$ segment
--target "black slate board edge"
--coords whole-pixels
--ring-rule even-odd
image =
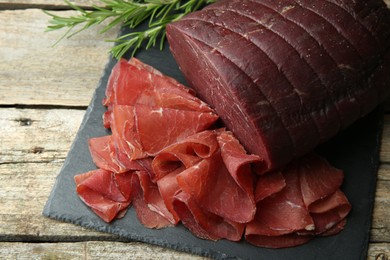
[[[383,133],[384,119],[384,106],[380,105],[377,109],[378,113],[377,114],[377,128],[376,141],[375,139],[376,145],[376,152],[372,155],[371,160],[372,172],[375,173],[371,180],[373,182],[369,184],[370,189],[369,193],[370,195],[369,199],[370,203],[369,204],[369,208],[366,213],[367,213],[366,221],[368,221],[364,224],[368,227],[365,231],[366,232],[365,237],[364,246],[361,250],[361,255],[366,259],[367,257],[370,238],[370,234],[372,223],[372,216],[374,208],[375,199],[377,184],[377,173],[379,169],[380,160],[379,155],[380,155],[381,143]]]
[[[102,110],[101,100],[102,96],[102,91],[105,87],[112,68],[117,61],[110,56],[108,62],[105,67],[97,88],[87,109],[77,135],[72,144],[67,157],[54,185],[43,211],[43,215],[50,218],[79,225],[86,228],[118,235],[126,241],[135,240],[170,248],[177,250],[217,259],[256,259],[260,257],[264,259],[338,259],[336,253],[331,252],[330,256],[322,252],[310,252],[322,247],[328,248],[328,244],[335,245],[338,250],[339,241],[348,241],[348,234],[357,216],[351,217],[351,223],[347,223],[346,230],[335,236],[327,238],[317,238],[305,245],[292,248],[274,250],[255,247],[243,241],[238,243],[223,240],[216,242],[202,240],[190,235],[183,234],[183,240],[173,240],[163,234],[174,235],[189,232],[181,225],[165,231],[150,230],[143,228],[140,234],[123,230],[123,219],[115,221],[111,224],[106,224],[95,215],[88,207],[84,205],[78,197],[69,199],[76,205],[66,205],[64,209],[58,202],[64,194],[64,181],[68,186],[65,190],[74,192],[75,188],[74,182],[69,180],[69,169],[76,158],[74,154],[80,147],[80,142],[84,142],[81,146],[85,146],[86,138],[94,136],[86,136],[83,132],[92,123],[100,126],[101,114],[99,119],[90,118],[96,110]],[[365,203],[369,205],[364,212],[364,216],[358,216],[359,220],[364,217],[365,223],[360,223],[364,233],[358,234],[362,239],[350,258],[346,256],[342,259],[366,259],[367,255],[371,219],[376,187],[376,175],[379,163],[378,158],[383,121],[383,111],[371,113],[369,121],[375,123],[372,129],[367,132],[371,135],[366,138],[370,139],[375,129],[375,143],[370,143],[369,148],[374,151],[370,156],[370,166],[369,173],[374,174],[365,185],[369,185],[369,197]],[[175,62],[169,52],[167,45],[162,53],[158,50],[154,49],[141,53],[138,58],[166,74],[175,78],[185,84],[185,80],[178,70]],[[128,219],[135,216],[132,207],[124,217]],[[350,136],[347,129],[335,139],[339,139]],[[99,135],[109,134],[107,130],[99,130]],[[83,210],[80,214],[72,212],[75,208]],[[361,125],[361,120],[355,124]],[[84,156],[87,150],[83,149]],[[236,249],[241,250],[235,254]],[[120,34],[127,32],[122,30]],[[366,137],[363,130],[363,138]],[[361,252],[356,252],[358,248]]]
[[[96,88],[94,92],[90,102],[87,108],[77,132],[76,136],[71,145],[69,149],[68,154],[60,170],[60,174],[62,172],[69,162],[68,157],[69,153],[73,150],[75,145],[80,137],[79,133],[82,128],[84,128],[85,124],[87,124],[87,120],[92,112],[94,108],[97,101],[97,96],[98,88]],[[59,179],[61,175],[59,174],[58,174],[55,181],[50,194],[46,203],[43,210],[43,215],[47,217],[51,217],[49,213],[51,210],[51,198],[54,196],[56,188],[59,183]],[[103,76],[101,76],[98,82],[97,86],[101,86],[102,84],[106,84],[104,81],[104,75],[109,74],[111,73],[113,58],[110,56],[108,61],[105,66],[103,70]],[[60,216],[56,216],[56,219],[63,220]]]

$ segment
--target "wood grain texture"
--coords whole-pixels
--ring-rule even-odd
[[[119,29],[115,29],[103,35],[99,34],[102,26],[95,27],[71,38],[63,40],[53,47],[54,43],[61,37],[64,31],[44,32],[49,20],[48,16],[38,9],[28,9],[30,10],[0,11],[0,56],[3,60],[0,64],[0,105],[14,105],[18,104],[29,105],[52,105],[75,106],[87,106],[102,74],[105,65],[107,61],[112,43],[105,42],[104,39],[115,39]],[[70,11],[56,11],[55,14],[68,15],[75,14]]]
[[[0,9],[11,9],[32,8],[36,8],[57,9],[68,8],[68,7],[63,0],[47,0],[49,1],[43,0],[16,0],[10,1],[4,0],[0,0]],[[93,5],[103,5],[101,1],[97,0],[76,0],[72,1],[69,1],[81,7],[87,8],[91,7]]]
[[[176,260],[182,259],[193,260],[205,260],[208,258],[190,255],[182,252],[178,252],[160,247],[156,246],[147,245],[135,242],[130,243],[112,242],[106,242],[92,241],[90,242],[68,243],[38,243],[34,244],[26,243],[0,243],[0,256],[6,259],[86,259],[131,259],[135,260],[146,259],[153,259]]]

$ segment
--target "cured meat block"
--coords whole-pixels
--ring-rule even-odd
[[[259,155],[264,159],[263,171],[270,171],[285,165],[293,159],[306,154],[319,144],[329,139],[372,110],[389,95],[390,78],[386,75],[390,68],[390,14],[382,0],[335,0],[329,1],[313,0],[221,0],[181,19],[167,26],[167,37],[173,55],[191,87],[195,89],[201,98],[214,108],[228,129],[232,131],[244,146],[248,152]]]

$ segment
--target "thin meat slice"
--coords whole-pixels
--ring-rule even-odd
[[[173,206],[175,210],[179,216],[184,226],[185,226],[196,236],[200,238],[211,240],[215,241],[224,238],[233,241],[239,241],[242,237],[244,229],[244,225],[225,220],[219,216],[206,211],[188,194],[184,192],[179,192],[175,197],[173,202]]]
[[[252,220],[256,211],[256,206],[254,201],[253,194],[242,188],[234,179],[224,164],[220,152],[216,152],[212,157],[203,160],[197,164],[189,168],[177,175],[177,180],[179,185],[182,190],[192,196],[198,204],[202,206],[206,210],[233,222],[245,223]],[[246,178],[252,178],[249,174]]]
[[[286,183],[281,171],[275,171],[270,173],[269,173],[259,176],[256,182],[255,193],[254,191],[255,201],[258,202],[282,190],[286,185]]]
[[[93,161],[95,165],[102,169],[117,173],[127,171],[126,167],[118,160],[118,155],[117,155],[120,151],[116,149],[114,144],[112,140],[112,136],[104,136],[100,137],[90,138],[88,141],[89,148]]]
[[[127,171],[142,170],[146,170],[150,173],[150,166],[149,170],[144,167],[151,163],[151,158],[145,158],[138,160],[130,160],[127,156],[122,150],[118,148],[113,139],[112,135],[108,136],[105,136],[88,139],[89,148],[92,158],[96,166],[103,169],[116,173],[122,173]]]
[[[139,104],[133,106],[127,106],[117,105],[113,106],[113,122],[112,131],[114,140],[119,148],[124,150],[130,160],[144,158],[156,154],[164,148],[174,143],[194,134],[209,128],[218,118],[214,113],[208,112],[187,111],[167,108],[151,107]]]
[[[304,204],[302,198],[300,187],[298,172],[298,168],[294,165],[290,164],[291,165],[282,172],[285,179],[286,185],[281,191],[271,196],[265,198],[257,203],[257,211],[254,220],[247,225],[246,230],[246,237],[257,236],[277,236],[289,234],[302,230],[315,230],[314,222]]]
[[[170,226],[178,222],[175,219],[166,207],[162,198],[158,190],[157,185],[150,180],[150,176],[146,172],[138,171],[133,174],[131,181],[132,198],[132,202],[137,214],[138,218],[143,225],[149,228],[162,228]]]
[[[298,162],[299,166],[299,178],[301,187],[302,195],[303,200],[307,208],[310,210],[314,203],[336,192],[342,184],[344,176],[342,171],[332,166],[323,158],[315,154],[309,154],[303,158]]]
[[[153,160],[152,165],[157,180],[172,172],[179,168],[185,167],[183,169],[189,168],[200,162],[203,159],[211,157],[219,148],[219,145],[216,138],[216,132],[211,130],[206,130],[190,136],[183,140],[175,143],[167,147],[156,155]]]
[[[130,172],[123,173],[119,175],[113,173],[102,169],[98,169],[89,172],[77,175],[74,178],[77,187],[76,190],[81,200],[87,205],[101,218],[106,222],[110,222],[116,218],[122,217],[130,204],[130,196],[131,190],[129,185],[131,176]]]
[[[152,108],[141,105],[136,105],[135,107],[136,129],[140,144],[143,150],[150,155],[155,155],[164,148],[187,137],[210,128],[211,126],[218,118],[216,114],[209,112],[188,111],[165,108]]]
[[[312,205],[310,212],[315,224],[315,234],[320,234],[325,233],[336,226],[341,222],[345,220],[347,216],[351,209],[351,205],[345,196],[344,193],[338,190],[333,194],[328,196],[327,198],[317,202],[314,207]],[[340,229],[340,227],[337,228]]]
[[[136,119],[135,108],[132,106],[116,105],[112,107],[112,111],[111,118],[112,116],[111,126],[113,141],[115,142],[115,146],[126,155],[128,159],[133,160],[148,157],[147,153],[143,150],[141,145],[139,141],[139,137],[136,130]]]
[[[178,214],[174,209],[173,203],[175,195],[181,191],[181,188],[180,188],[176,179],[177,174],[184,170],[184,167],[181,167],[165,175],[161,178],[156,181],[158,188],[160,194],[168,211],[172,214],[173,219],[173,223],[176,224],[180,221],[180,218]]]
[[[251,169],[251,163],[260,161],[259,156],[245,154],[247,153],[231,133],[223,130],[216,130],[214,131],[204,131],[189,137],[183,141],[170,146],[160,152],[154,159],[152,164],[157,177],[157,183],[168,175],[172,178],[172,172],[176,173],[176,180],[179,188],[191,196],[206,210],[234,222],[246,223],[252,220],[255,212],[255,204],[253,190],[255,177]],[[173,195],[171,191],[168,196]]]
[[[223,162],[231,176],[240,188],[246,193],[249,200],[254,203],[254,190],[255,176],[252,170],[252,164],[258,163],[261,161],[261,157],[257,155],[248,155],[243,147],[230,131],[223,131],[218,134],[217,138],[221,151],[221,155]]]
[[[246,226],[245,236],[248,242],[258,246],[273,247],[280,247],[295,246],[306,242],[311,239],[316,235],[330,235],[335,234],[343,229],[346,217],[351,210],[351,206],[344,194],[339,188],[344,174],[339,170],[334,168],[324,159],[315,154],[311,154],[301,159],[297,160],[290,164],[280,171],[267,174],[259,177],[256,188],[257,210],[255,219]],[[270,188],[265,185],[270,183]]]
[[[294,233],[283,235],[277,236],[255,235],[250,234],[246,235],[246,240],[250,243],[256,246],[268,248],[281,248],[292,247],[304,244],[308,242],[315,237],[312,235],[301,235]]]
[[[129,105],[133,106],[138,103],[153,106],[158,106],[170,108],[189,110],[204,112],[212,112],[211,108],[205,103],[194,96],[194,92],[181,84],[174,79],[164,75],[160,72],[136,59],[133,58],[128,61],[121,59],[114,67],[110,76],[106,90],[106,96],[103,101],[103,105],[107,106],[108,110],[103,117],[105,127],[110,127],[111,123],[111,113],[113,105]]]

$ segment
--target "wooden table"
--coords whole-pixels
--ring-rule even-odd
[[[0,0],[0,188],[0,259],[14,259],[25,255],[27,259],[66,258],[88,259],[92,258],[163,259],[202,259],[202,257],[194,256],[142,243],[117,242],[118,238],[112,235],[92,231],[73,225],[52,220],[42,216],[42,210],[82,119],[108,58],[108,51],[112,45],[101,39],[112,39],[116,36],[118,29],[103,35],[98,34],[99,28],[92,29],[71,39],[60,42],[56,47],[51,47],[63,32],[44,33],[49,18],[41,9],[54,9],[56,13],[69,13],[61,0],[16,0],[10,1]],[[369,250],[369,259],[390,259],[390,114],[386,114],[380,159],[381,163],[379,171]],[[76,3],[88,7],[95,1],[77,0]],[[386,1],[390,7],[390,0]]]

